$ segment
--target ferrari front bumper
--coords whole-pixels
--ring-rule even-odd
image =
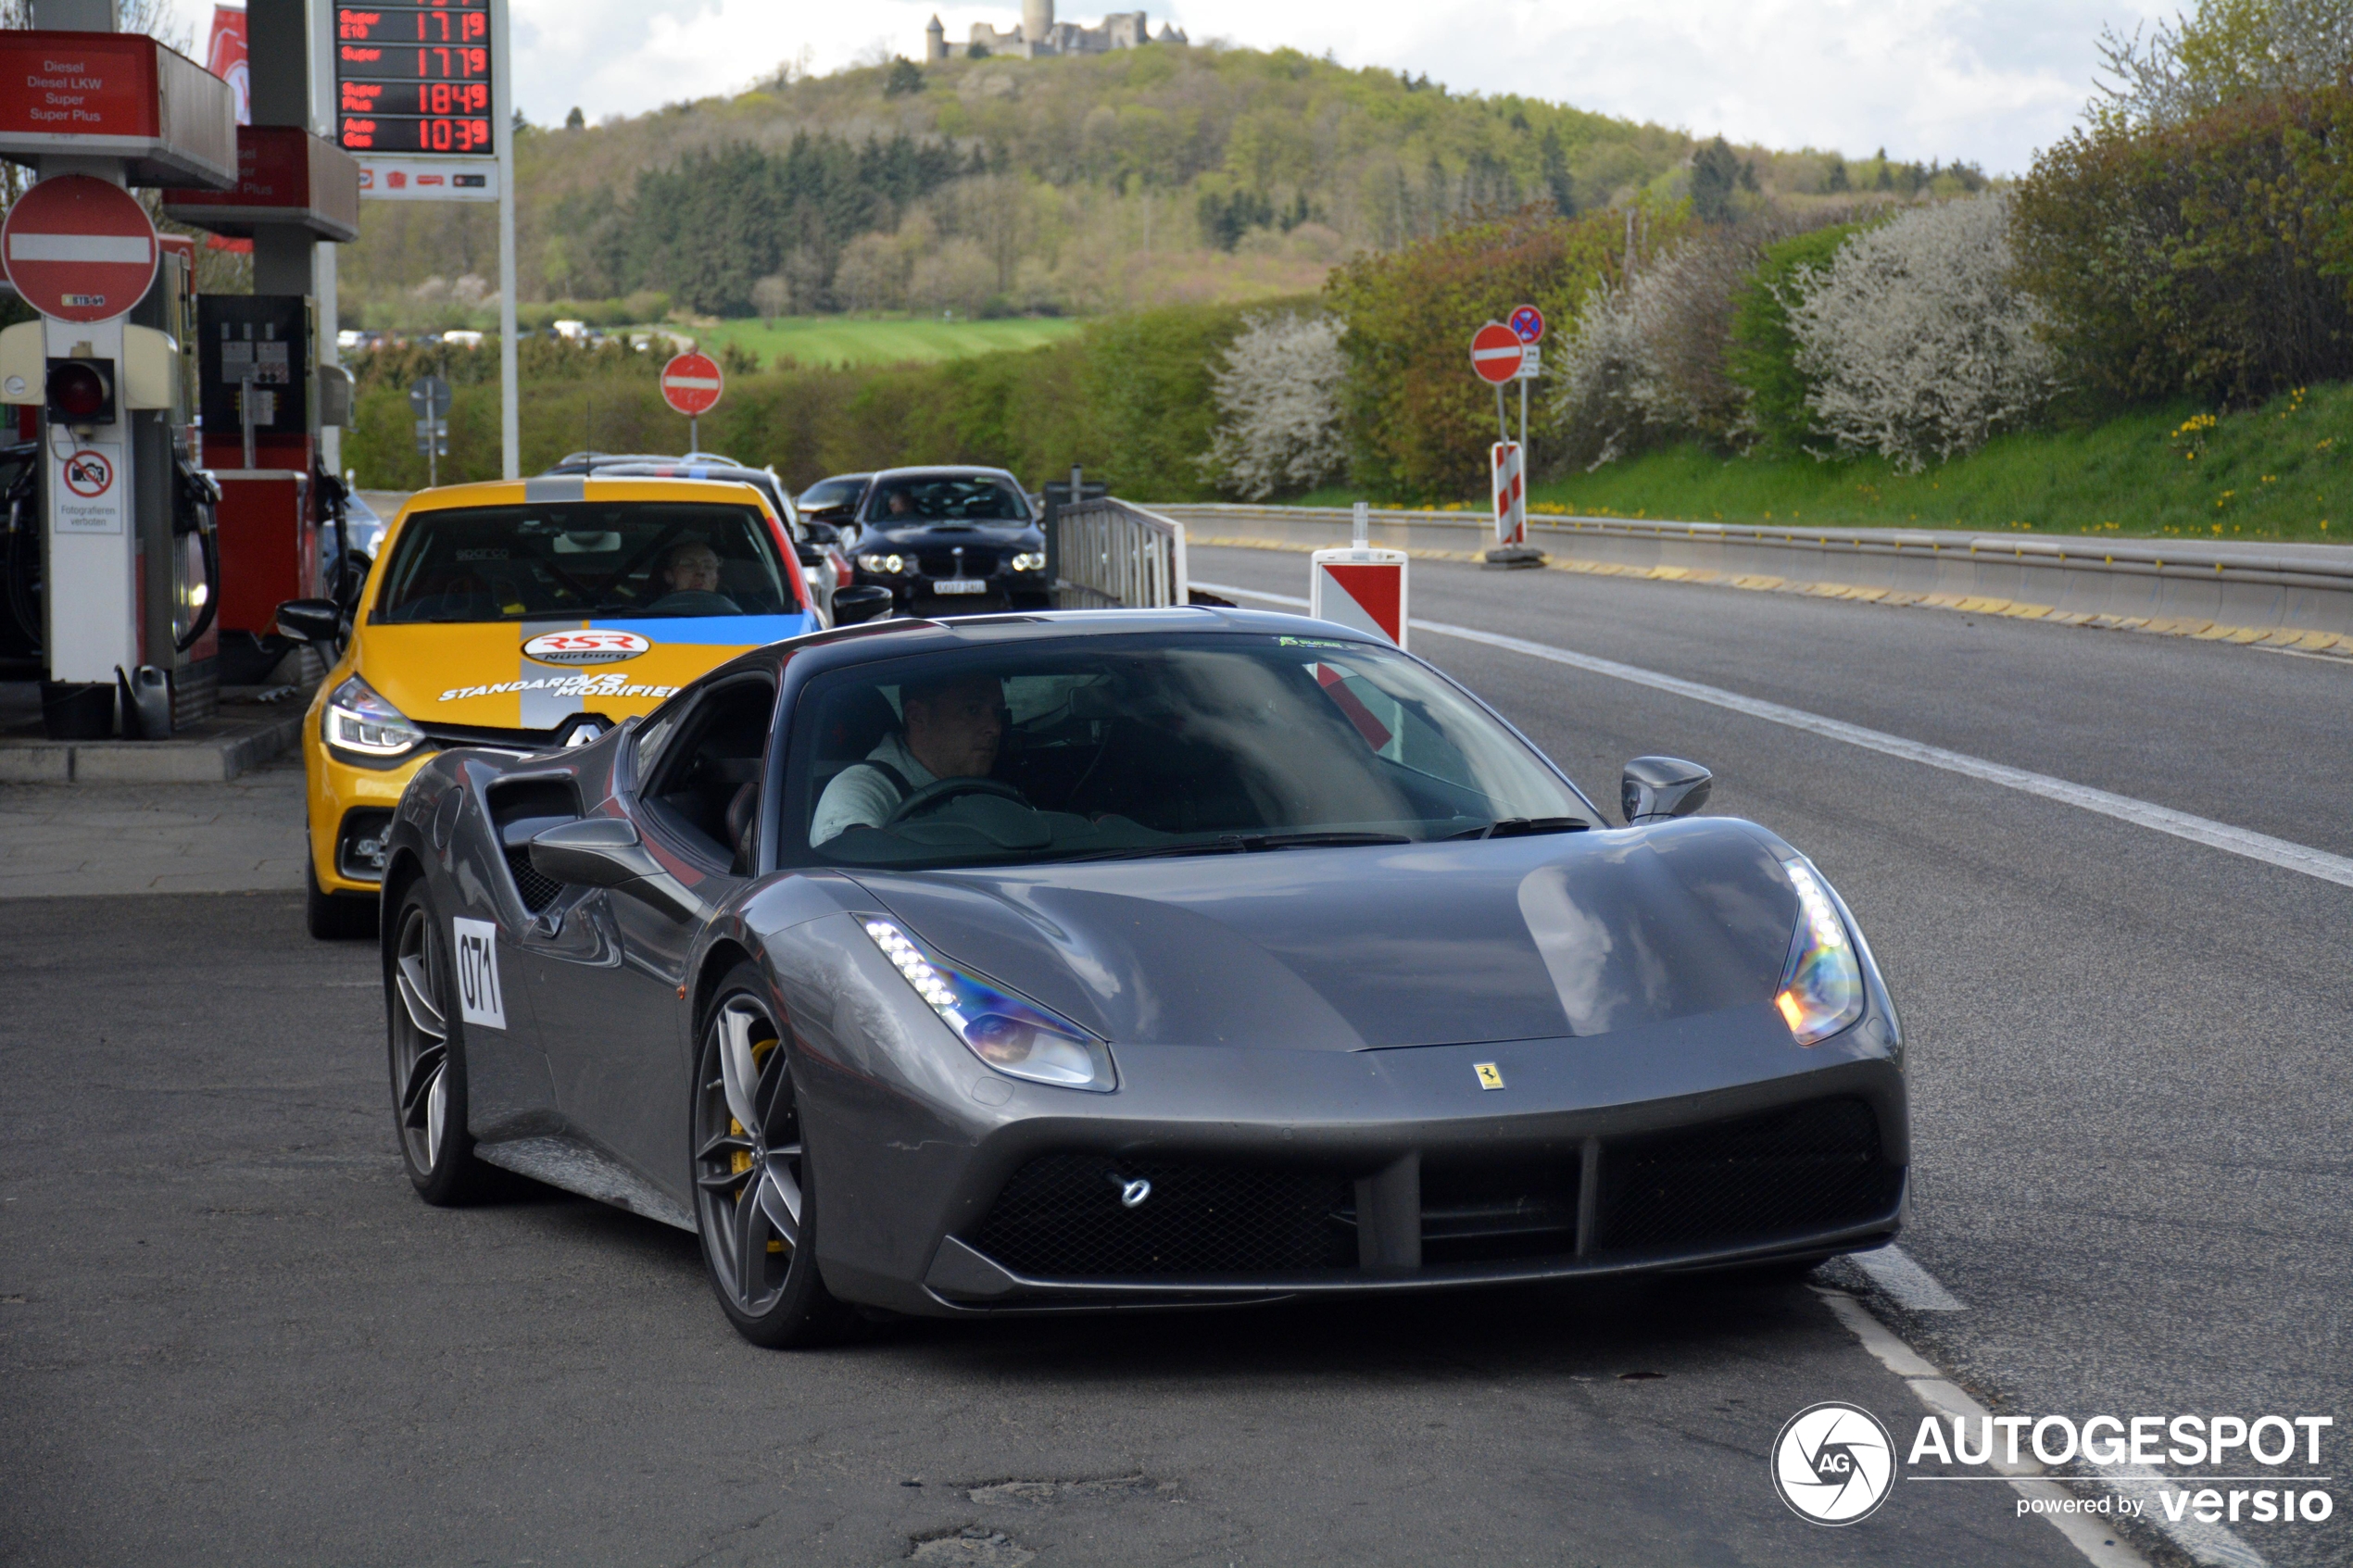
[[[1261,1300],[1298,1295],[1441,1288],[1567,1277],[1718,1267],[1864,1249],[1893,1240],[1906,1212],[1909,1148],[1904,1080],[1878,1015],[1818,1047],[1798,1047],[1769,1007],[1759,1006],[1587,1038],[1338,1053],[1218,1047],[1121,1048],[1119,1092],[1100,1097],[1018,1085],[997,1116],[967,1121],[971,1141],[923,1139],[871,1154],[850,1182],[870,1222],[886,1208],[923,1223],[883,1252],[843,1257],[821,1228],[820,1253],[829,1286],[855,1300],[933,1315]]]

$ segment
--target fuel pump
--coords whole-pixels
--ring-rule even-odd
[[[0,401],[38,413],[32,462],[9,483],[6,563],[0,593],[11,649],[40,660],[44,723],[57,738],[156,738],[211,711],[216,694],[205,608],[218,597],[220,572],[207,573],[206,526],[182,471],[194,462],[193,272],[187,249],[165,245],[129,187],[233,188],[237,177],[234,107],[226,84],[149,36],[111,32],[112,7],[87,0],[33,0],[31,30],[0,31],[0,79],[32,84],[0,117],[0,155],[34,166],[39,178],[8,210],[1,235],[11,282],[43,319],[0,332]],[[37,104],[72,111],[18,115],[17,108]]]

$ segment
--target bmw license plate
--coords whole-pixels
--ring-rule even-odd
[[[934,581],[930,585],[931,591],[937,595],[975,595],[987,593],[989,585],[985,580],[966,579],[943,579]]]

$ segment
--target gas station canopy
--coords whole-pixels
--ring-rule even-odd
[[[242,126],[237,128],[238,181],[230,190],[170,189],[162,197],[165,217],[225,235],[249,238],[258,225],[283,225],[301,229],[318,239],[346,244],[358,238],[360,188],[358,160],[330,141],[292,126]]]
[[[120,158],[130,185],[230,188],[237,182],[238,155],[233,98],[226,82],[147,35],[134,33],[0,31],[0,80],[25,83],[24,90],[0,95],[0,155],[23,164],[62,155]]]

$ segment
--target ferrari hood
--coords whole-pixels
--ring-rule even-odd
[[[1730,819],[1700,819],[1631,830],[1383,848],[1304,849],[981,872],[859,874],[856,880],[935,955],[1029,997],[1113,1042],[1340,1050],[1587,1035],[1769,999],[1780,979],[1800,908],[1766,834]]]

